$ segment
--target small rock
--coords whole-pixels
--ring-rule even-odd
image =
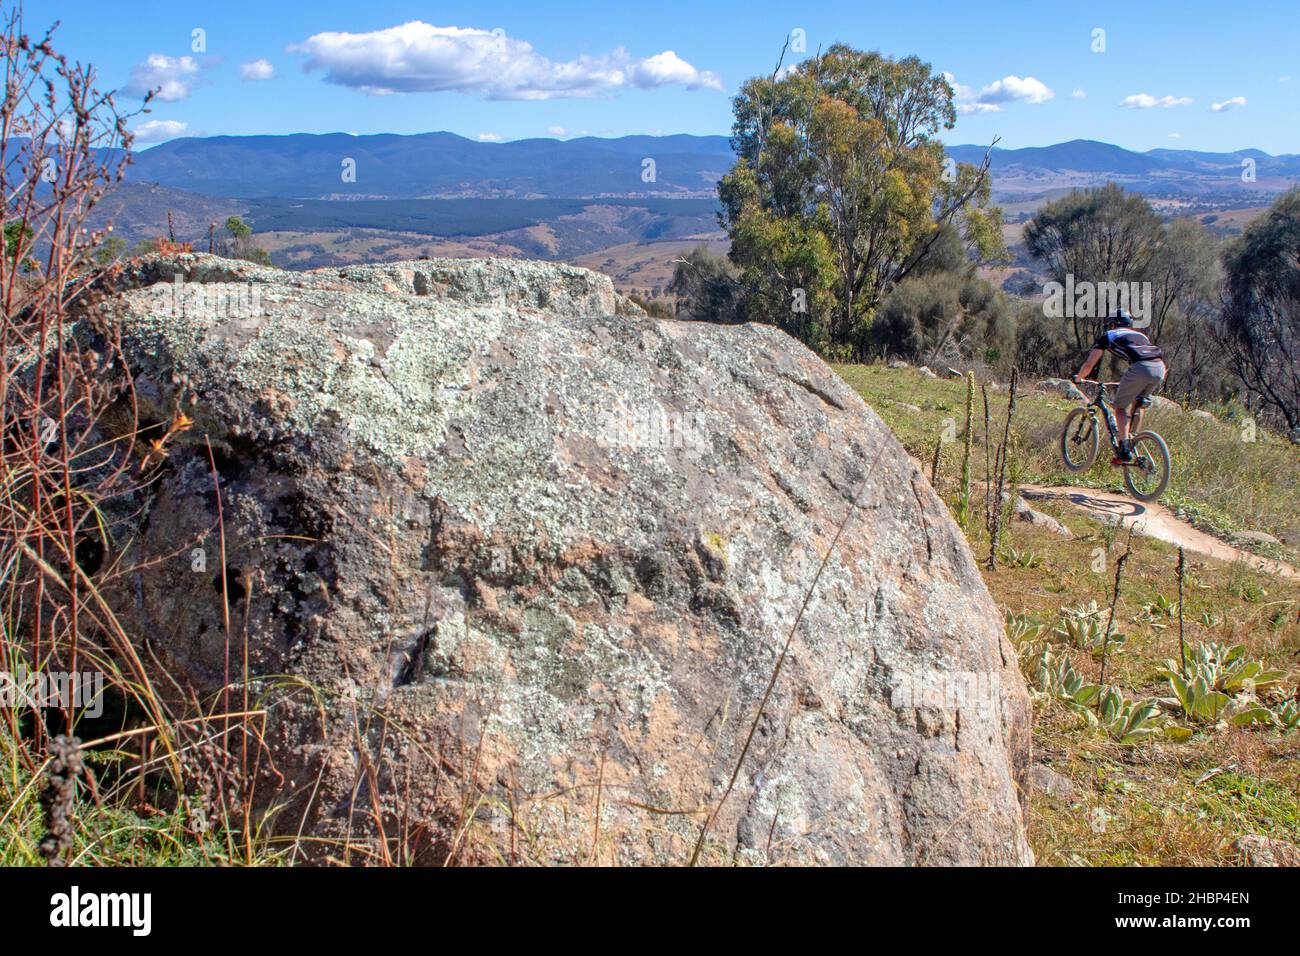
[[[1269,838],[1258,834],[1248,834],[1237,839],[1234,843],[1234,848],[1241,854],[1243,865],[1259,867],[1293,867],[1300,866],[1300,847],[1282,840]]]
[[[1075,787],[1072,781],[1068,778],[1044,764],[1035,764],[1030,767],[1029,778],[1032,789],[1054,799],[1073,800],[1075,793]]]
[[[963,378],[964,376],[962,372],[951,367],[945,368],[945,373],[951,378]]]
[[[1150,402],[1153,409],[1173,411],[1183,411],[1182,406],[1176,402],[1161,396],[1150,396]]]
[[[1085,394],[1071,382],[1063,379],[1052,378],[1043,380],[1038,384],[1038,388],[1043,391],[1053,392],[1067,398],[1079,400],[1086,400]]]
[[[1243,544],[1248,544],[1252,543],[1256,544],[1279,545],[1282,543],[1278,538],[1264,532],[1247,530],[1235,533],[1231,536],[1234,543]]]
[[[1085,511],[1085,516],[1096,523],[1109,526],[1122,526],[1122,519],[1120,515],[1107,511],[1095,511],[1090,508]],[[1138,523],[1133,525],[1133,535],[1140,537],[1145,535],[1145,529],[1142,524]]]
[[[919,413],[923,410],[918,406],[909,403],[901,402],[893,402],[894,405],[907,411],[915,413]]]
[[[895,360],[888,363],[888,368],[893,369],[902,369],[911,367],[909,363],[901,360]]]
[[[1073,538],[1074,536],[1070,529],[1057,519],[1033,509],[1023,498],[1017,497],[1014,509],[1016,519],[1033,525],[1065,538]]]
[[[1190,412],[1191,415],[1211,421],[1218,421],[1210,412],[1198,409]]]
[[[616,314],[621,316],[640,317],[645,317],[649,315],[644,308],[630,298],[621,294],[616,293]]]
[[[931,378],[938,378],[938,375],[926,366],[922,366],[917,369],[924,376]]]

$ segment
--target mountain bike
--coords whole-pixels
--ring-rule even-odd
[[[1099,417],[1104,420],[1112,448],[1119,455],[1117,428],[1111,404],[1106,400],[1106,387],[1114,388],[1119,383],[1080,379],[1080,384],[1097,385],[1096,398],[1069,412],[1060,435],[1060,454],[1067,470],[1074,473],[1087,471],[1094,463],[1100,448]],[[1132,456],[1130,462],[1122,466],[1124,483],[1130,493],[1141,502],[1156,500],[1167,487],[1172,471],[1171,457],[1164,439],[1154,431],[1142,431],[1141,426],[1149,398],[1138,401],[1130,426]]]

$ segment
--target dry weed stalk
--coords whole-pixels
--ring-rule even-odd
[[[1003,499],[1010,449],[1012,424],[1016,405],[1018,378],[1018,370],[1013,368],[1010,378],[1008,403],[1003,437],[997,449],[994,465],[995,477],[993,485],[989,530],[990,540],[989,569],[996,570],[998,553],[1003,527]]]
[[[247,746],[236,776],[212,746],[227,747],[230,738],[207,733],[208,713],[195,724],[173,712],[190,704],[185,688],[161,689],[155,682],[170,680],[125,630],[113,601],[134,574],[147,574],[162,558],[144,560],[131,550],[130,530],[173,437],[193,423],[177,408],[168,423],[142,421],[117,327],[98,306],[125,279],[123,265],[98,266],[94,257],[109,231],[89,229],[91,212],[124,178],[132,142],[126,123],[137,114],[119,112],[112,93],[100,91],[93,66],[70,61],[54,49],[52,30],[37,38],[26,34],[20,5],[0,10],[0,46],[5,92],[0,108],[0,416],[0,663],[22,666],[32,677],[97,670],[122,713],[119,731],[136,722],[144,730],[97,736],[95,747],[139,742],[134,771],[123,770],[104,796],[144,802],[146,776],[183,801],[188,788],[181,754],[191,753],[197,725],[205,762],[217,768],[218,790],[229,796],[228,780],[249,778]],[[84,717],[75,702],[62,699],[51,713],[0,708],[0,723],[27,773],[36,774],[50,759],[69,782],[93,746],[67,746]],[[47,806],[51,860],[68,848],[68,783]],[[240,823],[225,799],[223,827]],[[47,725],[57,721],[67,736],[48,739]]]

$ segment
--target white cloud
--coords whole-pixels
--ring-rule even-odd
[[[135,126],[133,131],[136,143],[155,143],[175,138],[184,134],[188,127],[188,123],[174,120],[149,120]]]
[[[708,88],[720,91],[725,90],[721,81],[714,73],[699,70],[679,57],[674,51],[669,50],[647,58],[632,61],[627,68],[627,76],[632,83],[641,88],[652,88],[665,85],[682,85],[689,89]]]
[[[1278,83],[1284,83],[1290,81],[1291,77],[1290,75],[1283,75],[1278,78]]]
[[[546,132],[552,137],[563,138],[567,135],[566,127],[555,125],[547,128]]]
[[[1159,98],[1147,93],[1140,93],[1126,97],[1119,105],[1132,109],[1165,108],[1192,104],[1194,100],[1188,97],[1176,97],[1168,95]]]
[[[271,79],[274,75],[274,67],[267,59],[261,58],[241,64],[240,70],[241,78],[250,81],[261,81]]]
[[[146,60],[132,67],[131,76],[124,90],[130,95],[142,97],[151,90],[158,89],[156,99],[168,102],[183,100],[188,96],[199,72],[199,64],[195,58],[188,56],[174,58],[163,54],[150,54]]]
[[[1033,77],[1020,78],[1014,75],[1010,75],[983,88],[978,99],[986,103],[1002,103],[1016,101],[1035,103],[1043,103],[1053,98],[1054,92],[1044,84]]]
[[[645,89],[678,84],[689,89],[724,90],[721,79],[714,73],[697,69],[669,50],[647,58],[633,58],[621,47],[600,56],[583,55],[571,61],[554,62],[536,51],[528,42],[510,37],[503,30],[435,26],[418,20],[393,27],[364,33],[324,32],[289,47],[287,51],[306,55],[305,69],[323,71],[325,80],[376,95],[419,92],[457,91],[500,100],[531,100],[599,95],[630,87]]]
[[[1247,101],[1244,96],[1236,96],[1224,101],[1211,104],[1211,110],[1215,112],[1222,112],[1246,105]]]
[[[1172,132],[1168,134],[1168,138],[1175,139],[1180,139],[1183,134],[1176,132]]]
[[[943,73],[954,92],[954,105],[959,114],[1001,112],[1003,104],[1011,102],[1043,103],[1053,98],[1055,94],[1050,88],[1032,76],[1023,78],[1013,75],[1009,75],[984,87],[977,92],[973,88],[958,83],[952,73]]]
[[[972,88],[959,83],[953,74],[946,72],[942,74],[953,90],[955,110],[960,114],[991,112],[999,112],[1001,108],[993,104],[981,104],[976,101],[976,93]]]
[[[1079,88],[1072,91],[1070,95],[1073,98],[1078,99],[1082,99],[1086,98],[1086,93],[1083,89]]]
[[[483,132],[478,134],[477,138],[479,142],[488,142],[493,143],[502,142],[503,138],[501,134],[490,132]]]

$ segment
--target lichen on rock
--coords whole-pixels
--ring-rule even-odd
[[[230,575],[241,583],[235,616],[248,635],[252,668],[265,687],[313,687],[313,693],[268,690],[279,821],[326,839],[410,839],[405,851],[420,861],[491,860],[524,829],[533,852],[555,862],[587,857],[599,804],[602,862],[683,863],[739,761],[742,772],[711,828],[706,861],[956,864],[1032,862],[1022,823],[1022,784],[1028,763],[1028,697],[995,607],[948,511],[877,415],[814,354],[772,327],[686,323],[627,313],[606,277],[568,266],[503,260],[432,260],[294,273],[193,255],[146,262],[104,306],[122,329],[129,362],[156,412],[179,405],[198,423],[152,483],[132,547],[159,567],[122,596],[125,625],[148,640],[178,683],[206,696],[221,690],[225,641],[220,581],[194,573],[183,544],[215,550],[216,505],[205,439],[216,449]],[[248,284],[256,307],[157,309],[157,285]],[[758,706],[795,621],[787,658],[765,708]]]

